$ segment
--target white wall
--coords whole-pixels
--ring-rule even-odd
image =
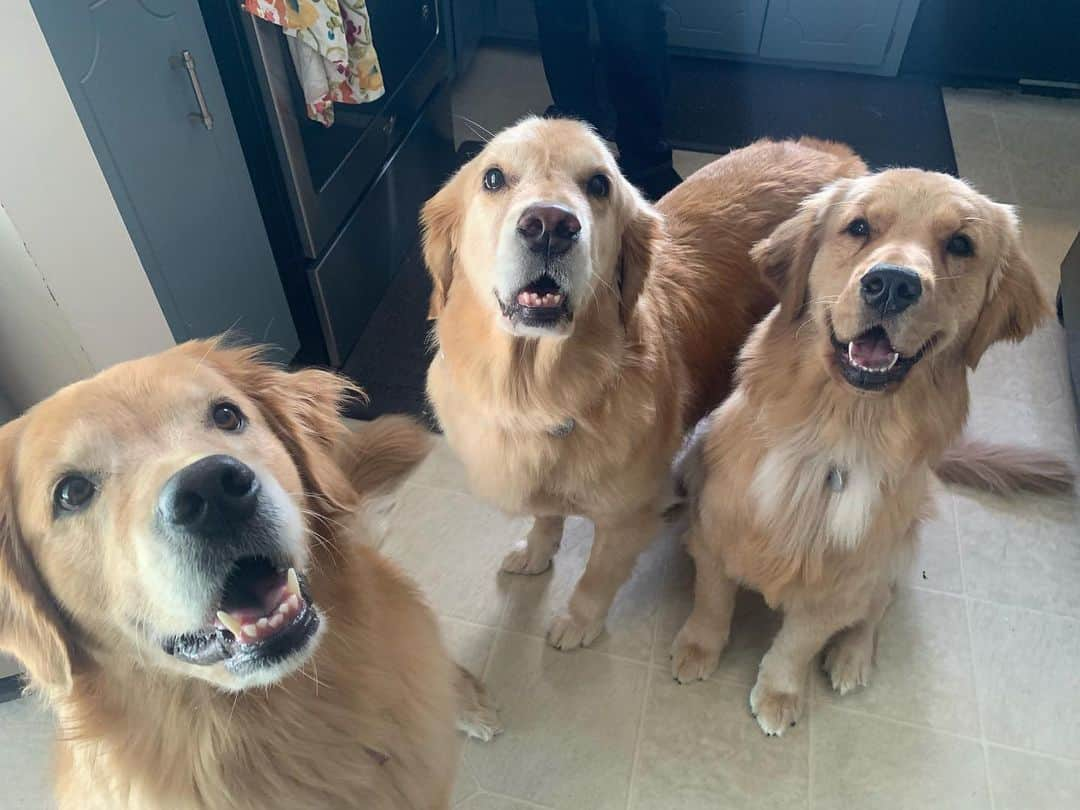
[[[3,382],[4,397],[18,413],[65,385],[92,373],[95,369],[64,312],[51,294],[48,284],[27,250],[4,208],[0,206],[0,378]]]
[[[4,19],[0,31],[0,186],[0,203],[7,214],[0,226],[0,385],[13,406],[22,407],[68,380],[130,358],[161,350],[174,342],[52,57],[28,0],[4,0]]]

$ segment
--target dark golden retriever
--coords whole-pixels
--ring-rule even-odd
[[[350,386],[339,377],[315,369],[289,374],[258,361],[253,351],[197,342],[118,366],[64,389],[0,430],[0,646],[24,660],[30,679],[58,717],[57,793],[62,808],[368,808],[427,810],[447,807],[457,763],[455,719],[462,708],[466,727],[483,737],[498,729],[477,685],[444,652],[435,619],[409,581],[363,542],[363,526],[351,516],[366,498],[390,487],[427,454],[428,436],[406,419],[381,419],[347,435],[337,411]]]

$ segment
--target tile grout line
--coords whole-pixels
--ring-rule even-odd
[[[893,717],[875,714],[866,711],[838,704],[819,704],[826,710],[836,711],[856,717],[888,723],[911,729],[938,734],[967,742],[976,744],[981,746],[983,740],[980,738],[941,728],[932,727]]]
[[[619,655],[587,646],[567,651],[557,650],[561,656],[570,656],[581,655],[588,656],[593,655],[606,657],[618,662],[635,666],[639,668],[650,668],[650,662]],[[535,641],[543,641],[545,646],[549,646],[546,636],[537,635],[523,631],[503,627],[498,629],[500,634],[516,636]]]
[[[475,629],[494,630],[500,629],[498,625],[491,625],[467,619],[460,618],[456,616],[447,613],[443,613],[436,611],[437,615],[441,618],[450,621],[466,625]]]
[[[996,601],[963,593],[959,594],[947,591],[941,591],[930,588],[918,586],[899,584],[899,588],[917,592],[956,598],[972,604],[977,604],[1026,612],[1036,615],[1061,620],[1072,623],[1080,623],[1080,617],[1064,613],[1060,613],[1043,609],[1020,604]]]
[[[505,794],[481,789],[469,799],[479,795],[485,795],[508,800],[536,810],[553,810],[548,805],[544,805],[510,794]]]
[[[951,499],[954,531],[960,568],[962,589],[965,598],[963,605],[970,660],[972,687],[975,693],[979,740],[984,768],[984,777],[991,810],[996,809],[983,714],[983,698],[979,688],[978,670],[971,617],[971,603],[968,599],[968,588],[962,543],[960,539],[959,514],[956,497],[952,494]]]
[[[990,748],[999,749],[1040,759],[1045,759],[1063,764],[1076,765],[1080,762],[1080,757],[1076,758],[1072,758],[1030,749],[1026,749],[1002,743],[990,741],[986,741],[988,750]]]
[[[815,719],[818,715],[822,704],[813,699],[807,706],[808,714],[808,728],[807,732],[808,740],[807,760],[808,768],[807,797],[807,810],[813,810],[814,804],[814,729],[816,724]],[[814,688],[816,693],[816,687],[812,684]]]
[[[990,741],[971,735],[875,713],[840,703],[819,701],[814,704],[815,709],[833,710],[853,716],[871,720],[876,720],[934,734],[938,734],[982,746],[984,742],[988,748],[997,748],[1038,758],[1047,759],[1063,763],[1073,764],[1080,763],[1080,758],[1072,758],[1048,753],[1034,749],[1028,749]]]
[[[627,790],[626,810],[632,810],[635,794],[637,773],[646,717],[654,676],[654,657],[658,634],[662,607],[658,602],[653,621],[649,651],[649,658],[644,688],[639,712],[638,725],[636,732],[634,750]],[[671,567],[668,560],[664,565],[664,575],[666,579]]]

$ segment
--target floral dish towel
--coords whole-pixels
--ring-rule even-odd
[[[243,0],[243,6],[247,12],[283,28],[305,98],[308,117],[329,127],[334,121],[334,102],[360,104],[376,100],[384,94],[383,77],[373,43],[366,0]]]

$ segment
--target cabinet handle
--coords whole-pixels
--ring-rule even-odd
[[[197,72],[193,56],[189,50],[183,50],[181,54],[183,64],[188,74],[199,108],[199,113],[193,113],[188,117],[200,120],[207,130],[212,130],[214,125],[213,117],[208,108]]]

